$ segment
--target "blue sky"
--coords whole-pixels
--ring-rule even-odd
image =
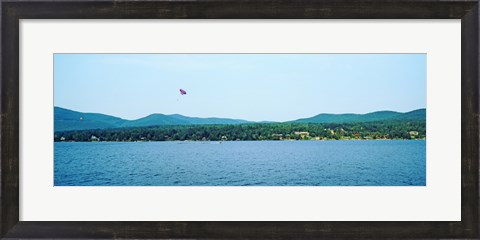
[[[383,110],[390,110],[404,112],[426,107],[426,54],[54,54],[54,105],[78,111],[102,113],[128,119],[137,119],[153,113],[178,114],[195,117],[220,117],[242,119],[257,121],[283,121],[314,116],[320,113],[365,113]],[[187,90],[187,95],[180,95],[179,88]]]

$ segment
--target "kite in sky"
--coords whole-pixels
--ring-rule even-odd
[[[181,95],[186,95],[187,93],[185,90],[181,89],[179,89]]]

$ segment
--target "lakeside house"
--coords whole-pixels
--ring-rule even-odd
[[[271,134],[272,137],[277,140],[283,140],[283,134]]]
[[[295,131],[294,134],[296,135],[300,135],[300,136],[302,139],[309,138],[309,132],[303,131]]]
[[[309,132],[303,131],[295,131],[294,134],[296,135],[300,135],[309,136]]]
[[[412,139],[416,139],[417,138],[419,134],[418,131],[409,131],[410,138]]]

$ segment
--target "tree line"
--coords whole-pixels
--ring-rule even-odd
[[[360,139],[425,139],[426,135],[426,125],[425,121],[386,121],[380,122],[323,124],[317,123],[261,123],[226,125],[196,125],[162,126],[128,128],[85,130],[54,132],[54,141],[77,141],[81,142],[94,141],[118,141],[122,142],[137,141],[240,141],[271,140],[337,140]]]

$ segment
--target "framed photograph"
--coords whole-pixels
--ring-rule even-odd
[[[479,47],[479,1],[303,1],[5,1],[1,3],[2,26],[1,129],[1,236],[7,238],[450,238],[479,239]]]

